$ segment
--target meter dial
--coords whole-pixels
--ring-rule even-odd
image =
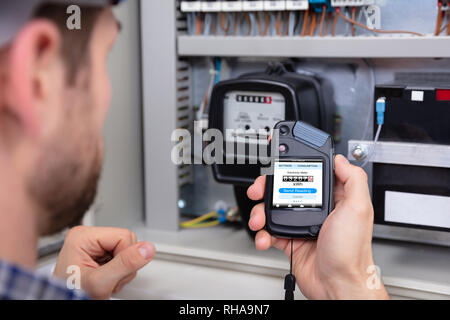
[[[286,102],[284,96],[280,93],[275,92],[245,91],[230,91],[224,95],[224,119],[225,141],[235,141],[238,143],[258,143],[258,134],[260,144],[267,144],[267,139],[276,123],[285,119],[285,108]]]

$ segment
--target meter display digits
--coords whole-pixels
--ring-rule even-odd
[[[225,94],[224,99],[224,128],[229,129],[225,133],[225,141],[235,141],[239,143],[258,143],[257,134],[261,135],[261,133],[266,132],[266,136],[268,137],[272,129],[277,122],[285,119],[285,109],[286,101],[282,94],[274,92],[238,91],[230,91]],[[260,142],[265,140],[260,138]]]
[[[322,208],[323,202],[323,160],[299,160],[276,160],[274,166],[273,207],[280,208]]]

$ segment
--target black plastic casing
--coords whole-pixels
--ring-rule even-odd
[[[267,175],[266,179],[265,198],[266,228],[269,233],[275,236],[283,238],[316,238],[322,225],[334,207],[334,142],[330,135],[325,144],[320,147],[315,146],[294,136],[293,129],[297,122],[293,121],[283,121],[276,124],[275,129],[285,126],[289,127],[289,132],[284,136],[280,130],[279,140],[279,144],[285,144],[288,148],[286,153],[280,153],[278,159],[297,159],[301,160],[314,159],[319,159],[323,161],[323,204],[322,208],[273,208],[272,204],[273,196],[273,175]]]
[[[224,109],[223,98],[227,92],[238,90],[245,91],[276,92],[282,94],[286,101],[285,112],[285,120],[301,120],[320,128],[327,132],[332,132],[333,122],[332,117],[334,110],[334,104],[331,99],[333,95],[331,86],[326,82],[315,77],[289,72],[279,74],[277,73],[259,73],[252,73],[243,75],[237,79],[222,81],[215,85],[212,92],[209,116],[209,128],[218,129],[223,132],[225,131],[223,120]],[[215,164],[212,165],[214,177],[218,182],[244,186],[250,186],[258,176],[260,172],[261,164],[248,164],[243,165],[231,164]],[[327,91],[327,95],[322,94],[325,88]],[[246,153],[248,153],[248,144],[246,147]]]

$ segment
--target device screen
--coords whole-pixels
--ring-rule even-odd
[[[272,206],[275,208],[322,208],[323,204],[323,161],[319,159],[280,159],[275,161],[274,167],[273,184],[273,195]]]
[[[284,120],[285,116],[285,108],[286,102],[284,96],[280,93],[275,92],[232,91],[225,93],[224,100],[224,129],[233,129],[226,131],[225,141],[230,141],[254,143],[258,143],[256,133],[266,132],[267,137],[268,137],[275,124],[280,121]],[[267,138],[259,140],[264,141],[267,145]],[[253,139],[251,135],[255,135]]]

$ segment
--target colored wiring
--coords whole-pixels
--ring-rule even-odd
[[[351,19],[354,21],[356,21],[356,7],[352,7],[351,10]],[[355,22],[351,23],[351,32],[352,36],[355,36],[355,23],[353,23]]]
[[[204,29],[204,35],[209,36],[211,32],[212,20],[212,15],[211,13],[207,13],[205,14]]]
[[[437,36],[441,33],[442,19],[443,17],[442,12],[443,14],[442,8],[442,4],[439,0],[438,4],[438,8],[436,24],[434,35]]]
[[[201,112],[206,115],[208,113],[209,105],[213,88],[215,84],[216,84],[220,81],[220,77],[222,68],[222,62],[221,58],[214,58],[212,62],[210,72],[209,70],[210,76],[210,78],[209,83],[201,104],[199,109],[203,111]]]
[[[297,21],[296,13],[292,11],[291,13],[290,11],[288,18],[288,22],[287,35],[291,37],[294,35],[296,23]]]
[[[267,35],[270,23],[270,17],[269,13],[265,12],[264,15],[265,21],[265,25],[263,35],[265,36]]]
[[[202,14],[200,13],[199,12],[196,16],[196,29],[195,33],[196,35],[200,35],[202,28],[202,20],[200,15]]]
[[[275,26],[276,34],[279,36],[281,36],[280,19],[280,12],[279,12],[275,14]]]
[[[219,216],[217,212],[215,211],[214,211],[196,218],[195,219],[180,223],[181,228],[201,228],[215,226],[219,224],[219,220],[217,219],[212,220],[214,221],[208,221]]]
[[[195,26],[195,13],[189,12],[186,17],[187,25],[187,30],[189,35],[193,35],[194,34]]]
[[[373,28],[373,29],[370,28],[365,25],[358,22],[347,17],[341,13],[339,8],[336,8],[336,12],[339,16],[341,18],[351,24],[354,24],[366,30],[377,33],[392,34],[409,34],[419,36],[424,36],[423,34],[416,32],[412,31],[398,30],[385,30]]]
[[[328,13],[326,20],[325,30],[323,34],[323,36],[329,35],[328,34],[328,32],[330,24],[332,19],[332,14],[330,13],[332,12]]]
[[[377,130],[373,144],[371,150],[370,149],[369,154],[366,158],[364,162],[361,166],[363,168],[365,167],[375,153],[378,140],[381,132],[382,127],[381,123],[380,126],[379,124]]]
[[[301,36],[305,36],[306,35],[309,21],[308,22],[309,18],[309,10],[307,10],[304,14],[303,26],[302,27]]]
[[[247,37],[248,35],[249,37],[252,33],[252,20],[249,13],[245,13],[244,15],[244,19],[246,20],[248,27]]]
[[[259,13],[256,13],[255,16],[255,18],[258,30],[258,35],[262,35],[262,26],[261,19]]]
[[[332,27],[332,36],[334,37],[336,33],[336,27],[339,16],[340,15],[336,14],[334,16]]]
[[[222,12],[220,18],[220,26],[223,31],[224,31],[225,35],[228,35],[228,33],[230,29],[230,22],[229,17],[227,13]]]
[[[319,34],[321,37],[325,34],[323,34],[323,29],[325,20],[326,12],[326,6],[323,6],[321,17],[320,21]]]
[[[313,36],[315,32],[316,26],[316,22],[317,14],[315,14],[313,13],[310,29],[309,36]]]
[[[195,229],[200,228],[204,228],[216,226],[227,221],[227,217],[226,212],[225,210],[217,210],[219,211],[214,211],[203,215],[197,218],[187,221],[182,222],[180,223],[180,227],[185,228]]]
[[[447,30],[446,35],[449,36],[450,34],[450,11],[447,11]]]
[[[239,14],[240,13],[236,12],[234,14],[233,34],[233,35],[237,35],[238,24],[239,20]]]

